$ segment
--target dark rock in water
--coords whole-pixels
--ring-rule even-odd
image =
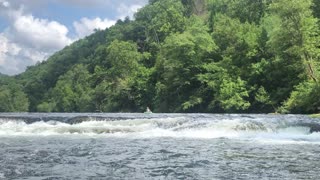
[[[320,132],[320,125],[318,124],[313,124],[310,128],[310,133],[316,132]]]
[[[37,122],[43,121],[44,122],[53,121],[62,122],[70,124],[76,124],[88,121],[108,121],[127,120],[134,119],[134,117],[118,116],[116,116],[112,114],[106,114],[102,115],[96,114],[90,114],[86,115],[80,114],[67,114],[69,113],[63,114],[55,114],[35,113],[28,114],[20,113],[22,114],[16,113],[18,114],[0,114],[0,120],[5,121],[19,121],[24,122],[27,124],[31,124]]]
[[[20,121],[24,122],[28,124],[30,124],[41,121],[47,122],[50,121],[59,121],[61,122],[65,119],[61,117],[56,116],[58,117],[51,116],[49,117],[33,116],[1,116],[0,119],[8,121]]]
[[[109,121],[126,120],[133,119],[135,118],[123,117],[111,117],[95,116],[75,116],[77,117],[73,117],[67,120],[66,122],[70,124],[78,124],[83,122],[92,121]]]
[[[255,117],[248,115],[240,115],[240,117],[248,118],[253,119],[255,119]]]
[[[296,124],[299,126],[309,127],[310,128],[309,132],[312,133],[316,132],[320,132],[320,124],[312,122],[310,123],[306,123]]]

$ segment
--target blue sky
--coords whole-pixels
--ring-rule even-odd
[[[132,17],[135,12],[146,4],[148,0],[0,0],[0,73],[12,75],[20,73],[24,71],[26,67],[47,59],[50,55],[68,45],[78,39],[91,34],[94,29],[104,29],[113,25],[118,19],[122,19],[127,16]]]

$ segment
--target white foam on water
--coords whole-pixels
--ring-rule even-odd
[[[247,138],[250,138],[256,141],[263,143],[273,143],[290,144],[294,144],[313,143],[320,144],[320,133],[310,133],[310,128],[306,127],[289,127],[287,128],[281,129],[280,128],[278,132],[270,133],[263,133],[265,132],[258,133]]]
[[[0,173],[0,179],[4,179],[5,178],[5,174],[4,173]]]
[[[174,118],[137,119],[110,121],[86,121],[76,124],[69,124],[55,121],[43,122],[36,122],[31,124],[27,124],[22,121],[4,121],[0,123],[0,136],[57,136],[64,135],[105,137],[146,138],[168,137],[177,138],[191,138],[206,139],[221,138],[240,139],[256,141],[264,143],[299,143],[303,142],[316,143],[320,143],[320,133],[309,133],[310,129],[309,127],[300,127],[296,126],[280,128],[276,128],[272,123],[266,124],[254,121],[242,121],[239,119],[216,121],[204,120],[197,120],[187,119],[183,117],[176,117]]]
[[[146,119],[125,120],[119,121],[87,121],[77,124],[69,124],[61,122],[52,121],[46,122],[41,121],[30,124],[20,121],[9,121],[0,123],[0,135],[5,136],[17,136],[40,135],[44,136],[55,135],[81,134],[85,134],[89,135],[96,134],[131,134],[137,132],[143,132],[151,130],[156,128],[160,122],[163,126],[170,127],[174,126],[180,119],[178,118],[167,118],[165,119],[150,120]]]

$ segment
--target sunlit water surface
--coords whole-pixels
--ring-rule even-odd
[[[289,179],[320,179],[320,133],[317,132],[320,127],[320,120],[298,115],[225,115],[195,114],[0,114],[0,179],[126,179]]]

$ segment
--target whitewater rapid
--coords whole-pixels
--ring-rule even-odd
[[[132,114],[125,113],[107,114],[78,114],[74,113],[68,114],[9,113],[0,115],[0,179],[126,179],[135,180],[146,179],[279,179],[283,180],[304,179],[320,179],[320,156],[320,119],[313,119],[303,115],[274,115],[252,114]]]
[[[0,117],[0,136],[79,136],[102,137],[137,138],[155,138],[160,137],[206,139],[215,138],[224,138],[248,140],[263,142],[302,143],[320,143],[320,134],[317,129],[320,123],[319,119],[311,119],[306,116],[282,115],[225,115],[203,114],[155,114],[151,115],[139,114],[130,115],[126,113],[119,117],[119,114],[91,114],[85,115],[73,114],[75,115],[46,116],[36,120],[39,116],[34,114],[27,116],[25,115],[20,117],[10,116]]]

